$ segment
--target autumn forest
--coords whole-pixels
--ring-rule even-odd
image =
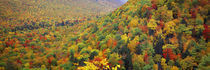
[[[210,22],[209,18],[210,12],[210,7],[209,0],[127,0],[54,0],[0,0],[0,70],[209,70],[210,66]]]

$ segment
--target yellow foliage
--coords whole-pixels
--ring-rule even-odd
[[[135,48],[137,45],[135,40],[134,40],[130,41],[130,43],[128,45],[128,47],[131,51],[133,54],[135,52]]]
[[[176,66],[172,66],[171,70],[178,70],[180,69]]]
[[[107,66],[108,62],[106,58],[101,61],[95,61],[94,64],[100,65]]]
[[[132,61],[133,62],[144,62],[143,56],[142,55],[138,55],[134,54]]]
[[[0,70],[5,70],[5,67],[0,67]]]
[[[96,42],[95,41],[91,41],[91,44],[95,46],[96,44]]]
[[[154,70],[158,70],[158,65],[156,64],[154,64],[153,67]]]
[[[75,57],[78,59],[79,59],[84,55],[80,55],[80,53],[75,53],[74,56]]]
[[[182,68],[182,69],[186,70],[184,69],[190,69],[190,70],[194,68],[192,67],[197,65],[198,64],[194,62],[195,58],[193,57],[187,56],[186,58],[180,61],[180,64]]]
[[[147,64],[146,63],[144,60],[144,55],[143,57],[144,54],[141,55],[135,54],[132,56],[132,62],[135,62],[132,64],[136,64],[134,68],[137,69],[135,68],[143,67]],[[143,50],[143,52],[144,52],[144,51]]]
[[[111,47],[113,43],[113,39],[110,38],[107,42],[107,46],[110,47]]]
[[[2,43],[2,41],[0,41],[0,46]]]
[[[166,30],[166,34],[172,33],[175,32],[175,26],[176,24],[172,21],[170,21],[166,23],[164,29],[165,32]]]
[[[110,54],[109,62],[112,64],[117,64],[121,57],[118,57],[120,56],[116,53],[111,53],[113,54]]]
[[[98,70],[99,68],[92,63],[90,62],[83,62],[87,65],[86,66],[80,67],[78,67],[78,70]]]
[[[87,49],[89,50],[92,50],[92,47],[90,46],[89,45]]]
[[[27,64],[24,64],[25,68],[29,68],[30,64],[29,63],[25,63]]]
[[[156,21],[157,20],[151,19],[147,25],[147,27],[149,27],[151,29],[155,30],[157,26]]]
[[[137,41],[135,42],[139,41],[139,36],[135,36],[134,41]]]
[[[54,70],[58,70],[58,66],[51,66],[51,69]]]
[[[119,67],[120,69],[120,65],[116,65],[118,66],[112,67],[112,70],[118,70]]]
[[[46,70],[46,66],[45,65],[41,65],[41,70]]]
[[[14,32],[9,32],[9,34],[13,35],[14,34],[16,33]]]
[[[183,52],[185,52],[186,51],[188,46],[191,41],[192,40],[188,40],[184,42],[186,43],[183,44]]]
[[[167,66],[166,62],[165,64],[166,60],[167,59],[163,58],[161,60],[161,64],[163,68],[163,70],[166,70]]]
[[[162,47],[163,49],[170,48],[174,49],[177,48],[173,45],[171,44],[167,44]]]
[[[129,25],[132,27],[137,27],[138,25],[138,18],[136,17],[133,19],[132,19]]]
[[[46,35],[46,38],[49,39],[52,37],[50,35]]]
[[[128,40],[127,34],[125,34],[121,36],[121,39],[125,41],[126,44]]]
[[[207,47],[208,45],[206,52],[206,53],[210,53],[210,42],[208,42]]]

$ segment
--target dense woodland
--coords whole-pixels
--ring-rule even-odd
[[[124,3],[120,2],[118,3],[114,0],[98,0],[100,1],[92,0],[0,0],[0,22],[1,28],[8,28],[6,29],[1,29],[5,32],[21,30],[28,29],[32,30],[33,29],[37,29],[41,27],[48,27],[53,25],[57,25],[56,26],[64,23],[65,22],[68,24],[80,22],[86,20],[92,19],[94,17],[96,18],[108,13],[111,11],[112,11]]]
[[[210,5],[208,0],[128,0],[128,2],[107,15],[96,18],[92,18],[85,20],[76,20],[62,21],[46,22],[50,24],[40,23],[39,24],[35,21],[17,28],[21,28],[15,30],[14,26],[1,26],[0,31],[0,70],[28,70],[32,69],[51,70],[101,70],[99,69],[108,70],[208,70],[210,67],[210,44],[209,40],[210,36],[209,23],[209,10]],[[53,18],[46,20],[49,21],[54,20]],[[30,26],[35,28],[31,30]],[[25,19],[28,17],[23,17],[21,18]],[[32,18],[27,20],[33,20]]]

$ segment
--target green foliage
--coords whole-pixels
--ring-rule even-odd
[[[153,69],[153,65],[150,65],[148,64],[144,66],[143,69],[144,70],[149,70]]]
[[[189,56],[185,58],[186,59],[181,60],[180,64],[183,70],[184,69],[192,69],[194,61],[194,58],[193,58]]]
[[[204,70],[209,68],[210,58],[210,54],[203,56],[201,60],[201,64],[200,62],[198,68]]]
[[[132,69],[137,70],[150,70],[155,69],[172,70],[187,69],[191,70],[198,69],[204,70],[209,68],[209,51],[208,38],[204,36],[208,26],[203,24],[209,22],[207,21],[208,7],[207,0],[137,0],[129,0],[127,3],[105,16],[96,16],[97,19],[92,16],[81,18],[76,18],[72,19],[61,16],[53,17],[55,16],[46,16],[44,19],[42,16],[47,15],[44,10],[39,12],[44,15],[40,16],[38,13],[37,15],[31,11],[31,13],[27,13],[27,8],[25,12],[27,14],[21,14],[16,17],[21,16],[21,19],[10,18],[5,21],[0,22],[2,26],[0,26],[0,51],[1,55],[0,60],[0,70],[3,66],[7,70],[28,69],[44,69],[42,70],[50,69],[55,70],[59,69],[64,70],[90,69],[115,70],[128,70]],[[55,5],[56,7],[54,12],[55,14],[58,7],[62,11],[54,15],[62,14],[70,11],[64,11],[64,7]],[[43,6],[44,2],[40,0],[36,0],[37,3],[42,3],[40,7],[45,7],[48,11],[48,4]],[[13,11],[8,11],[5,13],[11,13],[17,10],[14,7]],[[51,0],[59,3],[68,1],[63,1]],[[23,5],[30,5],[27,0]],[[68,7],[67,2],[64,6]],[[28,18],[33,16],[33,19]],[[23,23],[21,24],[14,24],[16,23]],[[28,17],[22,17],[27,15]],[[33,14],[35,15],[28,15],[29,14]]]
[[[118,23],[115,23],[113,24],[114,30],[118,30],[119,28],[118,27]]]
[[[153,59],[155,63],[157,63],[161,61],[161,58],[162,56],[158,54],[157,53],[154,57],[154,59]]]
[[[90,60],[94,59],[94,56],[97,56],[99,52],[99,50],[92,50],[90,54],[89,60],[90,58]]]
[[[134,28],[132,31],[132,33],[134,36],[142,34],[142,33],[141,29],[137,28]]]
[[[141,34],[139,40],[142,41],[146,41],[147,39],[147,35],[146,34],[142,34],[142,36]]]
[[[92,32],[93,33],[95,33],[98,29],[97,25],[93,25]]]
[[[121,35],[120,34],[116,34],[115,37],[116,40],[120,40],[121,39]]]

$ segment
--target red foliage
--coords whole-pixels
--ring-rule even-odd
[[[22,45],[22,46],[27,47],[27,43],[23,44]]]
[[[150,10],[154,9],[151,7],[146,8],[149,10]]]
[[[106,50],[105,48],[102,52],[103,54],[102,57],[105,58],[106,58],[106,56],[108,55],[104,54],[106,51]]]
[[[112,46],[112,39],[109,39],[107,42],[107,46],[110,47]]]
[[[124,63],[122,62],[124,61],[120,60],[117,62],[122,65]]]
[[[139,45],[140,43],[141,42],[137,42],[136,45]]]
[[[157,5],[156,4],[152,4],[152,9],[157,9]]]
[[[6,42],[6,46],[11,46],[15,43],[14,42],[13,40],[8,40],[10,41]]]
[[[148,31],[148,29],[146,25],[144,26],[139,26],[140,29],[145,33],[149,32]]]
[[[100,42],[99,40],[97,43],[97,46],[99,46]]]
[[[52,61],[50,57],[48,59],[47,57],[47,61],[50,65],[52,62]]]
[[[34,63],[31,61],[28,63],[31,65]]]
[[[109,63],[106,65],[113,66],[111,65],[113,64]]]
[[[40,40],[47,40],[47,38],[43,36],[40,36]]]
[[[126,16],[126,20],[128,20],[128,16]]]
[[[101,61],[103,60],[99,57],[95,57],[94,61]]]
[[[164,24],[163,19],[162,21],[161,19],[159,24],[161,27],[162,29],[164,26]]]
[[[20,64],[22,64],[22,61],[18,59],[17,60],[16,62]]]
[[[32,68],[33,67],[32,63],[33,64],[32,60],[30,63],[29,61],[30,67],[28,68]]]
[[[94,34],[92,34],[92,37],[96,37],[96,35]]]
[[[32,49],[36,48],[34,47],[36,46],[31,46]]]
[[[149,57],[147,53],[146,53],[144,57],[145,64],[146,62],[148,65],[149,62],[148,61]]]
[[[27,37],[32,37],[32,35],[34,34],[31,33],[27,34]]]
[[[105,50],[104,48],[102,52],[105,53],[106,52],[106,48]]]
[[[209,39],[210,37],[210,29],[208,29],[209,25],[205,24],[203,24],[204,28],[205,28],[202,33],[205,39]]]
[[[76,41],[77,43],[80,42],[80,39],[77,39]]]
[[[113,46],[117,46],[117,41],[113,41]]]
[[[157,5],[156,4],[152,4],[152,6],[147,8],[149,11],[153,9],[157,9]]]
[[[210,0],[197,0],[199,1],[201,6],[204,6],[208,4],[209,2],[208,1]]]
[[[192,9],[190,12],[192,18],[196,18],[196,14],[195,9]]]
[[[31,42],[30,40],[26,40],[25,43],[27,44]]]
[[[166,58],[168,57],[172,60],[174,60],[178,57],[172,52],[174,51],[170,48],[166,48],[168,49],[164,49],[163,52],[163,57]]]
[[[128,25],[127,28],[128,29],[131,27]]]

